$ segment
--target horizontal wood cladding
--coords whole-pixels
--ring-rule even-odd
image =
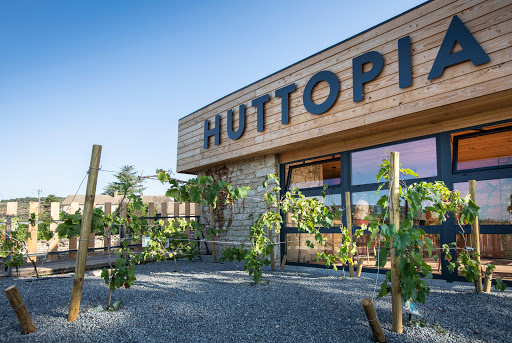
[[[280,153],[282,157],[289,161],[300,151],[306,148],[320,156],[329,146],[340,150],[340,142],[350,139],[365,139],[365,132],[378,129],[381,123],[388,132],[401,129],[399,122],[406,121],[409,127],[426,125],[420,113],[428,113],[436,123],[465,115],[458,110],[445,112],[442,117],[436,117],[435,110],[459,104],[470,114],[471,108],[467,105],[476,106],[492,94],[506,94],[512,87],[512,4],[508,1],[488,0],[458,1],[438,0],[429,3],[262,80],[228,96],[180,120],[178,138],[178,172],[194,173],[205,167],[242,158],[269,153]],[[458,16],[490,58],[490,62],[476,66],[468,61],[446,68],[442,76],[431,81],[427,78],[454,14]],[[312,76],[325,69],[335,74],[340,82],[340,91],[334,105],[325,113],[316,115],[306,112],[302,98],[305,86]],[[384,65],[378,77],[364,85],[364,101],[353,102],[352,81],[352,59],[370,51],[376,51],[383,55]],[[397,40],[408,35],[411,39],[412,86],[405,88],[398,88],[398,51]],[[227,135],[227,110],[233,110],[233,128],[237,130],[239,107],[244,103],[246,107],[245,130],[239,140],[230,140]],[[296,91],[290,94],[289,111],[289,124],[281,124],[281,99],[274,96],[275,90],[295,82]],[[212,136],[208,150],[203,148],[204,120],[210,120],[210,127],[215,126],[215,115],[221,115],[220,136],[220,145],[214,145]],[[257,132],[256,108],[251,106],[251,100],[266,94],[270,94],[270,101],[265,104],[264,131]],[[325,81],[315,86],[312,92],[312,100],[317,103],[323,102],[329,94],[330,89]],[[498,108],[479,110],[490,113]],[[360,144],[373,145],[369,141]],[[368,70],[372,65],[364,65]],[[504,101],[502,107],[509,106]],[[471,99],[480,99],[476,103]]]

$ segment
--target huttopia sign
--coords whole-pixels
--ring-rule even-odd
[[[458,16],[454,16],[452,19],[428,76],[429,80],[439,78],[446,68],[465,61],[470,61],[476,66],[489,62],[490,58],[463,23]],[[340,83],[337,76],[333,72],[325,70],[315,74],[308,80],[303,93],[303,105],[307,112],[316,115],[322,114],[329,110],[335,103],[340,92]],[[380,73],[384,64],[383,55],[377,51],[370,51],[352,59],[353,102],[358,102],[364,100],[364,84],[374,80]],[[398,40],[398,53],[399,87],[404,88],[411,86],[412,74],[410,40],[410,35]],[[296,91],[296,84],[292,83],[275,91],[273,96],[281,99],[281,125],[289,124],[289,107],[290,94]],[[241,104],[239,108],[238,130],[233,130],[233,110],[227,110],[227,135],[232,141],[241,138],[245,130],[245,104]],[[215,116],[213,128],[208,119],[204,121],[204,149],[209,149],[209,138],[213,136],[215,145],[220,145],[221,114]],[[252,100],[251,105],[256,109],[257,131],[260,132],[264,131],[264,104],[270,100],[270,94],[266,94]],[[316,104],[312,99],[312,93],[315,86],[322,81],[327,82],[329,86],[329,93],[327,97],[322,103]],[[372,63],[371,69],[363,73],[363,66],[368,63]],[[463,49],[452,53],[456,43]]]

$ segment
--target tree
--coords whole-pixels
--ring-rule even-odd
[[[133,165],[126,165],[121,168],[120,172],[114,175],[117,180],[109,183],[104,189],[102,194],[107,195],[114,196],[114,192],[119,192],[117,193],[123,194],[125,190],[123,186],[128,183],[132,185],[128,190],[127,195],[136,194],[141,194],[146,189],[141,182],[134,185],[133,184],[137,181],[138,177],[137,175],[138,173]]]

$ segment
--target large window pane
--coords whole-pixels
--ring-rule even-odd
[[[375,178],[379,170],[379,165],[383,159],[387,158],[389,153],[395,151],[400,152],[400,162],[404,168],[408,168],[414,170],[421,178],[428,177],[437,176],[436,140],[435,137],[422,140],[398,144],[356,152],[351,154],[352,166],[352,184],[357,185],[378,182]],[[410,175],[405,178],[412,178]]]
[[[503,225],[512,224],[512,178],[508,178],[504,179],[484,180],[476,180],[477,204],[480,208],[479,217],[479,221],[481,225]],[[460,191],[463,196],[469,193],[469,182],[454,183],[454,189]]]
[[[335,160],[330,159],[329,161],[323,162],[306,163],[301,165],[290,166],[289,171],[290,174],[289,179],[288,190],[296,188],[303,189],[307,188],[320,187],[326,185],[339,185],[341,178],[341,168],[339,159]]]
[[[467,137],[462,136],[456,140],[457,148],[457,170],[464,170],[480,168],[493,167],[508,165],[512,165],[512,130],[507,131],[478,135],[471,134]]]
[[[341,194],[327,194],[325,198],[323,198],[320,196],[312,196],[306,198],[315,198],[319,200],[319,202],[323,203],[327,206],[331,207],[335,207],[337,210],[341,210],[341,206],[342,202]],[[293,222],[291,213],[285,213],[284,222],[285,220],[285,227],[295,227],[298,225],[294,220]],[[334,219],[334,226],[341,226],[341,218]]]
[[[368,220],[365,218],[370,214],[381,222],[387,209],[382,209],[377,203],[380,197],[388,193],[388,190],[380,190],[377,194],[375,191],[361,192],[355,192],[351,194],[352,216],[352,221],[354,226],[362,226],[363,224],[368,225]],[[406,210],[405,201],[401,200],[400,215],[401,220],[405,219]],[[386,222],[389,222],[389,213],[387,216]]]

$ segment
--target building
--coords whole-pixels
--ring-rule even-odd
[[[420,173],[419,181],[443,180],[450,188],[468,192],[467,181],[476,178],[481,225],[483,259],[495,261],[499,271],[512,277],[512,268],[506,260],[512,258],[512,107],[512,3],[503,0],[469,1],[436,0],[428,2],[236,91],[180,119],[179,124],[177,172],[199,175],[207,174],[224,179],[236,186],[250,185],[252,189],[244,207],[236,206],[232,212],[226,211],[231,226],[221,240],[239,241],[246,239],[251,221],[247,214],[264,211],[262,181],[268,173],[279,174],[283,189],[299,187],[306,196],[319,196],[323,185],[329,183],[329,201],[345,209],[345,192],[351,192],[351,206],[355,225],[362,225],[362,210],[378,214],[375,176],[381,159],[390,151],[399,151],[401,164]],[[316,263],[302,243],[308,237],[288,222],[281,232],[281,254],[287,254],[289,263]],[[435,218],[426,217],[417,219],[438,245],[456,241],[463,245],[463,236],[452,218],[440,224]],[[337,241],[337,229],[327,228],[323,230],[332,242]],[[361,240],[361,254],[374,254]],[[450,277],[446,266],[438,267],[444,277]]]
[[[99,208],[103,211],[105,211],[105,204],[110,202],[111,206],[111,211],[114,212],[118,207],[123,197],[123,196],[114,191],[114,196],[106,195],[103,194],[95,195],[94,206],[95,208]],[[72,202],[78,204],[77,209],[83,212],[85,201],[85,195],[68,195],[63,201],[61,205],[61,211],[69,212],[70,207]],[[161,213],[161,203],[172,203],[172,199],[164,196],[154,195],[141,195],[143,203],[154,203],[156,213]],[[124,202],[127,203],[129,199],[125,199]]]

